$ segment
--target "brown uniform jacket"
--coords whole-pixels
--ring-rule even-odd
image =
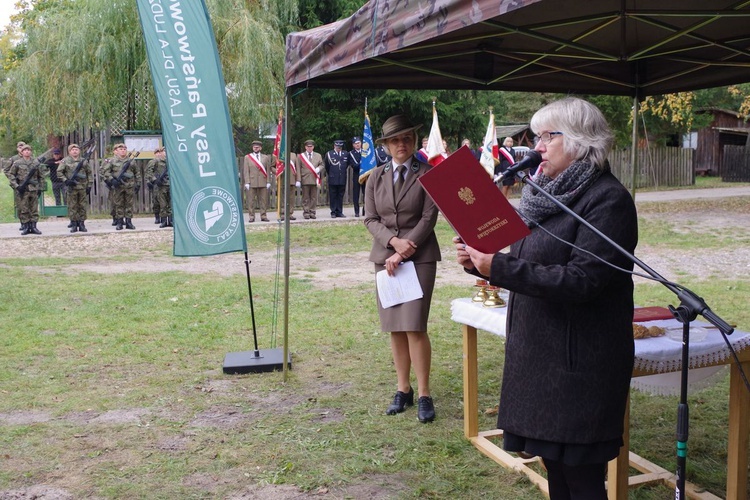
[[[406,178],[398,199],[394,201],[393,178],[393,164],[389,162],[372,170],[366,184],[365,205],[365,225],[373,236],[373,244],[369,258],[373,263],[382,264],[396,251],[387,243],[394,236],[411,240],[417,245],[416,251],[408,260],[415,262],[432,262],[441,260],[440,250],[434,230],[439,210],[417,180],[432,167],[413,158],[411,168]]]
[[[315,176],[303,162],[301,157],[307,153],[304,151],[298,154],[297,163],[297,169],[300,176],[301,184],[304,185],[315,185],[317,182]],[[322,156],[318,152],[313,152],[310,162],[314,167],[318,167],[320,171],[319,175],[322,180],[325,176],[325,168]]]
[[[246,154],[244,158],[243,172],[244,182],[250,184],[250,188],[258,188],[265,187],[269,183],[273,184],[275,177],[275,163],[272,156],[260,153],[260,162],[266,169],[267,176],[262,173],[255,162]],[[254,153],[249,153],[249,155],[254,155]]]

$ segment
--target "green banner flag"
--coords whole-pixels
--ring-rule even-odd
[[[226,97],[225,85],[212,28],[204,0],[137,0],[138,11],[146,45],[149,64],[160,113],[163,137],[168,159],[174,223],[174,256],[200,256],[246,250],[242,201],[234,152],[234,144]]]

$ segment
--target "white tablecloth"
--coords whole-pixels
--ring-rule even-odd
[[[632,379],[631,384],[634,388],[656,394],[675,394],[679,393],[682,352],[682,340],[674,340],[666,335],[661,337],[635,340],[635,368],[657,372],[659,375],[645,376]],[[694,390],[710,384],[720,373],[724,366],[705,367],[708,363],[720,362],[728,359],[731,355],[720,332],[714,328],[706,328],[704,340],[690,342],[689,349],[689,388]],[[451,301],[451,319],[455,322],[472,326],[505,337],[506,308],[488,308],[467,298],[461,298]],[[750,345],[750,332],[735,331],[728,339],[735,350],[740,350]],[[648,327],[654,325],[681,331],[682,324],[674,319],[645,322],[641,324]],[[708,327],[708,323],[696,321],[691,324],[691,328]],[[507,300],[507,293],[500,296]]]

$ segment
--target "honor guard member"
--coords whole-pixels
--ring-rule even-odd
[[[172,217],[170,183],[168,167],[166,160],[166,152],[164,147],[158,147],[154,152],[154,159],[148,163],[144,172],[144,176],[148,186],[152,192],[152,196],[155,200],[154,205],[159,211],[155,213],[155,217],[160,223],[160,228],[173,227]]]
[[[76,144],[70,144],[68,147],[68,155],[60,164],[57,169],[57,175],[65,185],[67,189],[68,212],[70,220],[71,234],[78,231],[87,232],[85,222],[87,214],[86,208],[87,200],[87,195],[90,191],[93,180],[92,170],[87,159],[80,158],[80,147]]]
[[[275,169],[275,163],[272,156],[261,153],[262,143],[259,139],[252,142],[252,152],[245,155],[243,169],[243,175],[245,182],[244,188],[247,192],[248,210],[249,215],[248,222],[254,222],[255,218],[255,213],[256,199],[262,221],[268,221],[267,214],[267,210],[269,195],[270,181],[274,179]]]
[[[109,182],[112,187],[109,195],[114,197],[114,204],[116,224],[116,230],[122,230],[123,226],[128,229],[135,229],[132,220],[135,197],[135,189],[140,183],[140,174],[135,164],[129,159],[126,145],[122,143],[118,143],[113,147],[114,156],[108,164],[108,168],[105,173],[105,180]]]
[[[360,213],[360,206],[359,202],[360,198],[360,194],[363,194],[365,189],[365,184],[360,184],[359,180],[361,160],[361,149],[362,143],[360,137],[356,136],[352,138],[352,145],[353,149],[349,152],[349,167],[351,168],[352,174],[351,191],[355,217],[359,217]]]
[[[347,173],[349,156],[347,151],[343,150],[344,141],[339,139],[334,141],[334,149],[327,152],[325,158],[325,167],[328,180],[328,188],[331,214],[331,218],[344,218],[343,209],[343,202],[347,181]]]
[[[283,221],[285,217],[285,207],[283,197],[283,181],[285,174],[287,177],[288,190],[289,216],[289,220],[297,220],[293,215],[296,197],[296,192],[297,188],[301,188],[300,170],[296,167],[298,162],[296,153],[290,152],[290,158],[284,169],[289,169],[287,173],[282,172],[277,174],[281,182],[278,183],[279,188],[278,199],[280,200],[279,215],[279,220]]]
[[[303,215],[305,219],[316,219],[316,211],[318,199],[318,189],[321,184],[322,177],[325,175],[325,171],[323,159],[321,155],[313,150],[315,145],[314,140],[308,140],[304,142],[304,151],[297,156],[297,170],[300,175],[302,190]]]
[[[6,160],[3,165],[3,172],[10,181],[10,169],[14,162],[22,158],[21,152],[23,147],[26,146],[25,142],[19,141],[17,144],[17,154]],[[18,214],[18,205],[19,199],[16,190],[11,186],[12,191],[13,189],[14,207],[14,211]],[[24,229],[24,224],[21,224],[20,230]]]
[[[152,179],[155,165],[157,161],[157,152],[162,147],[158,147],[153,151],[154,158],[148,162],[144,170],[144,180],[151,195],[151,203],[154,216],[154,224],[161,224],[162,222],[160,212],[159,198],[154,188],[155,185]]]
[[[9,171],[10,184],[17,194],[18,204],[18,214],[22,227],[22,236],[30,233],[42,234],[37,228],[38,216],[38,194],[44,178],[41,165],[31,154],[31,148],[28,144],[21,147],[21,158],[13,161]]]
[[[379,144],[375,149],[376,166],[380,166],[385,164],[391,161],[391,157],[385,150],[382,144]]]

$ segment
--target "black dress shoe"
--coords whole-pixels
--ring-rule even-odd
[[[428,396],[423,396],[418,398],[418,418],[420,422],[425,423],[433,421],[435,418],[435,412],[432,398]]]
[[[397,391],[394,397],[393,403],[387,408],[386,413],[388,415],[394,415],[398,413],[403,412],[406,406],[413,406],[414,402],[414,393],[413,388],[410,387],[409,393],[405,393],[401,391]]]

